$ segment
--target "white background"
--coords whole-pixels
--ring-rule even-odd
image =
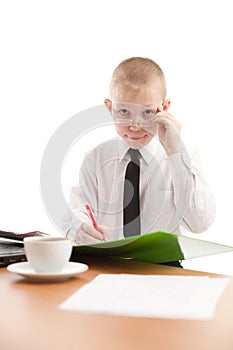
[[[231,1],[201,0],[189,1],[185,0],[137,1],[122,0],[114,1],[92,1],[10,0],[0,2],[0,134],[1,163],[0,176],[0,229],[22,232],[37,230],[57,234],[56,229],[45,212],[40,193],[40,163],[45,148],[51,136],[64,121],[82,110],[102,103],[104,98],[108,96],[108,87],[113,69],[124,59],[133,56],[143,56],[151,58],[160,64],[167,78],[168,96],[172,100],[171,111],[182,124],[183,140],[192,144],[199,150],[206,176],[216,199],[217,210],[215,222],[208,230],[197,238],[233,245],[232,224],[232,150],[232,101],[233,61],[232,38],[233,27],[231,5]],[[210,271],[233,273],[232,261],[233,257],[232,253],[207,258],[195,259],[186,263],[188,266]],[[73,172],[78,173],[77,164],[73,164]]]

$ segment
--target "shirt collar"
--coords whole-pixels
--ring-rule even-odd
[[[139,149],[141,155],[145,162],[149,164],[154,158],[156,154],[157,149],[160,143],[157,136],[155,136],[150,142],[150,143],[146,145],[146,146]],[[129,154],[127,154],[129,147],[129,146],[126,141],[120,138],[119,137],[118,155],[120,160],[127,159],[127,160],[131,158],[130,157]]]

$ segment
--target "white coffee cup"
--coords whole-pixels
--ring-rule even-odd
[[[57,273],[61,272],[69,260],[71,255],[72,249],[72,245],[71,241],[65,238],[61,237],[49,236],[51,237],[28,237],[24,238],[24,244],[26,256],[29,263],[37,273]]]

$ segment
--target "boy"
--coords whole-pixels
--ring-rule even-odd
[[[139,57],[134,57],[125,60],[114,70],[110,87],[110,99],[105,99],[104,103],[115,123],[116,130],[120,137],[115,139],[109,140],[99,145],[87,155],[82,165],[80,173],[79,185],[72,187],[70,205],[74,215],[68,215],[65,220],[65,232],[68,237],[79,244],[95,243],[106,240],[115,240],[132,235],[144,234],[161,230],[169,232],[181,233],[185,229],[196,233],[204,231],[212,223],[215,212],[215,203],[199,168],[197,153],[188,154],[183,145],[180,138],[180,124],[169,111],[170,100],[166,98],[166,85],[164,75],[160,67],[151,59]],[[93,226],[87,214],[85,206],[88,202],[92,207],[97,223],[104,226]]]

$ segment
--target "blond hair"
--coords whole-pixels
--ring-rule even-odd
[[[135,93],[139,92],[143,92],[148,89],[154,84],[157,83],[161,91],[162,97],[164,99],[166,95],[166,84],[164,74],[162,70],[159,65],[152,60],[148,58],[138,57],[133,57],[125,60],[120,63],[115,69],[112,76],[110,87],[110,92],[111,96],[116,96],[120,97],[123,92],[126,93],[133,90]]]

